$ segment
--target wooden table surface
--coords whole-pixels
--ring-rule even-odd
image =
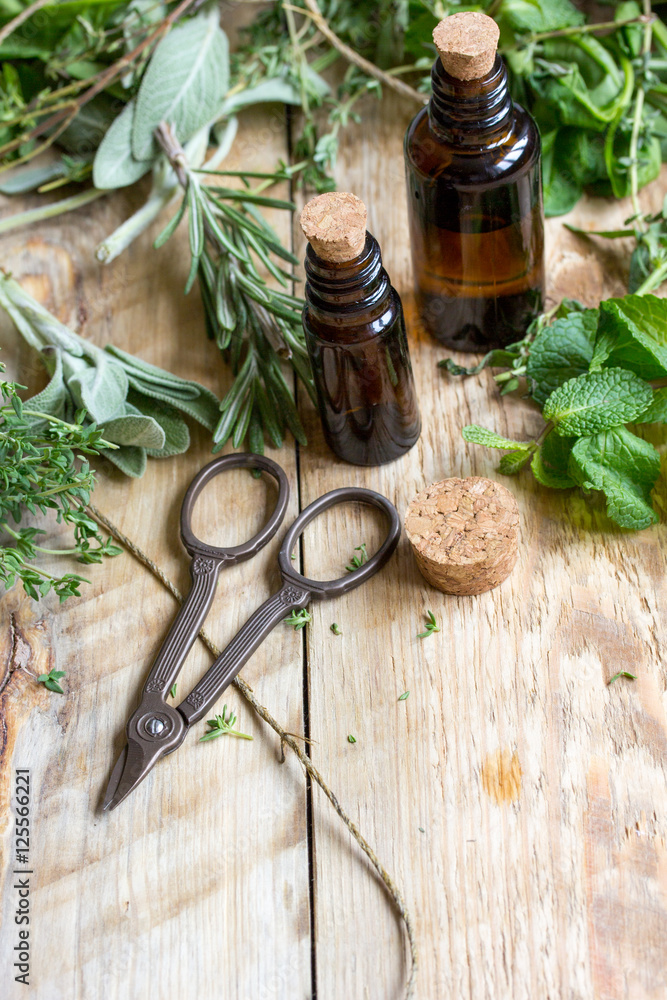
[[[312,604],[313,622],[303,633],[280,625],[244,668],[243,676],[288,731],[312,736],[312,758],[402,890],[415,922],[420,956],[418,1000],[663,1000],[667,995],[666,690],[667,595],[663,525],[633,535],[619,529],[577,492],[550,493],[525,474],[506,482],[517,494],[523,520],[519,564],[503,587],[478,597],[453,599],[429,587],[418,574],[404,537],[389,566],[364,587],[333,602]],[[384,889],[319,790],[309,790],[292,754],[281,766],[278,741],[233,688],[224,698],[254,742],[226,738],[199,745],[204,723],[114,813],[100,814],[100,801],[148,668],[175,612],[174,599],[128,554],[90,568],[81,599],[35,604],[13,589],[0,604],[2,932],[1,996],[62,1000],[160,1000],[214,996],[232,1000],[399,1000],[408,963],[402,930]],[[489,373],[464,381],[450,379],[435,365],[447,352],[421,334],[413,318],[401,141],[413,108],[388,96],[365,107],[364,125],[346,131],[336,172],[339,186],[364,198],[391,277],[404,296],[424,427],[416,448],[395,464],[366,470],[339,463],[325,447],[315,411],[301,399],[309,446],[268,452],[285,466],[292,488],[288,518],[331,487],[362,484],[387,494],[402,514],[415,491],[445,476],[495,475],[493,457],[461,440],[460,427],[474,421],[519,438],[534,434],[541,417],[527,402],[498,397]],[[199,295],[182,296],[187,269],[184,232],[157,253],[150,246],[164,219],[110,266],[97,264],[91,251],[140,201],[135,191],[109,196],[82,211],[3,238],[1,260],[52,311],[100,345],[108,341],[223,393],[230,377],[205,335]],[[157,561],[182,590],[188,586],[188,563],[178,539],[177,516],[185,487],[210,454],[208,436],[196,428],[188,455],[150,462],[143,480],[130,481],[101,461],[94,502]],[[624,289],[623,248],[595,246],[548,223],[549,291],[594,302]],[[16,927],[10,798],[16,768],[32,769],[32,984],[29,991],[12,981]],[[277,537],[256,559],[223,572],[207,627],[218,645],[226,642],[277,583]],[[204,493],[199,511],[227,543],[253,532],[270,502],[261,483],[239,472]],[[303,568],[312,576],[347,560],[357,544],[377,541],[372,517],[350,507],[316,521],[303,540]],[[265,169],[288,152],[288,130],[281,108],[246,113],[230,164]],[[44,384],[40,363],[2,318],[2,357],[32,390]],[[580,224],[619,224],[628,206],[587,200],[574,213]],[[66,697],[49,693],[34,681],[49,664],[66,671]],[[211,660],[198,643],[178,683],[193,681]],[[431,608],[443,630],[424,641],[415,637]],[[667,185],[667,175],[642,196],[657,206]],[[624,667],[639,677],[607,687],[609,676]],[[53,545],[65,546],[67,533],[51,524]],[[667,501],[664,478],[656,491],[663,518]],[[295,230],[292,244],[301,256],[304,240]],[[289,222],[274,216],[286,237]]]

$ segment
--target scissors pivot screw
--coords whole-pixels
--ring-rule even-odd
[[[157,716],[152,716],[145,723],[145,730],[152,736],[158,737],[163,732],[166,727],[165,721]]]

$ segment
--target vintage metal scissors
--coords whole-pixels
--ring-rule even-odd
[[[293,610],[302,609],[314,598],[335,597],[363,584],[387,562],[395,549],[400,535],[400,523],[396,509],[385,497],[368,489],[352,487],[333,490],[310,504],[295,520],[284,538],[278,558],[282,579],[281,589],[261,605],[245,624],[183,701],[175,707],[166,703],[166,698],[209,611],[215,592],[220,569],[251,558],[275,535],[284,517],[289,497],[289,485],[284,471],[273,461],[263,456],[243,452],[215,459],[200,471],[187,490],[181,512],[180,532],[183,545],[191,556],[192,587],[173,623],[147,677],[139,706],[127,722],[127,741],[113,769],[103,804],[103,809],[113,809],[135,789],[160,759],[180,747],[190,726],[203,718],[272,629]],[[296,544],[307,525],[322,512],[337,504],[355,501],[379,508],[386,516],[389,528],[384,542],[375,554],[356,571],[336,580],[319,582],[306,578],[295,570],[291,557]],[[278,482],[278,497],[274,511],[265,526],[252,538],[243,544],[227,548],[214,547],[196,538],[191,529],[192,514],[196,499],[213,477],[230,468],[262,469]]]

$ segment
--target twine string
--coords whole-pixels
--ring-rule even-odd
[[[338,816],[370,862],[387,891],[405,928],[410,956],[410,970],[404,993],[404,1000],[410,1000],[414,995],[418,964],[416,941],[413,922],[400,890],[377,856],[373,849],[341,805],[336,796],[308,756],[297,743],[294,735],[286,731],[273,716],[257,699],[252,688],[238,675],[232,683],[259,716],[279,737],[283,761],[285,744],[291,749],[312,781],[319,786]],[[164,571],[94,505],[88,504],[86,509],[94,519],[108,531],[117,541],[155,576],[180,604],[184,599],[177,586],[167,577]],[[216,659],[221,651],[203,628],[199,632],[199,638]]]

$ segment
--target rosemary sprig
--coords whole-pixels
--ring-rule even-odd
[[[417,637],[421,639],[431,636],[433,633],[442,631],[439,626],[432,611],[428,610],[426,616],[426,624],[424,632],[418,633]]]
[[[169,126],[163,123],[155,133],[177,176],[184,193],[177,212],[155,242],[160,247],[170,238],[183,218],[188,218],[191,262],[186,294],[198,275],[209,337],[215,340],[232,371],[235,382],[220,404],[221,414],[213,433],[214,451],[220,450],[230,437],[235,448],[247,440],[250,451],[263,453],[265,435],[277,447],[281,446],[287,428],[302,445],[307,442],[281,362],[287,361],[314,400],[312,378],[301,323],[302,301],[287,290],[295,276],[282,265],[296,266],[298,259],[284,247],[256,206],[294,210],[293,202],[269,197],[263,193],[270,185],[290,174],[286,167],[251,189],[246,175],[243,189],[202,183],[201,173],[189,168],[183,150]],[[262,267],[282,288],[270,288],[260,273]],[[223,172],[213,171],[209,175],[225,176]]]
[[[64,694],[64,691],[59,682],[59,679],[65,676],[66,671],[51,669],[49,672],[38,676],[37,681],[42,684],[48,689],[57,693]]]
[[[305,608],[298,611],[293,611],[288,617],[284,619],[284,623],[293,626],[295,631],[301,630],[312,621],[312,615]]]
[[[355,547],[355,552],[359,552],[358,556],[354,555],[351,557],[350,564],[346,565],[346,570],[351,573],[355,571],[368,561],[368,555],[366,547],[366,543],[361,543],[361,545]]]
[[[230,710],[228,716],[226,703],[223,707],[222,714],[216,714],[214,718],[207,720],[207,724],[210,728],[198,741],[202,742],[217,738],[224,735],[227,735],[248,740],[253,740],[252,736],[234,729],[236,722],[236,715]]]

